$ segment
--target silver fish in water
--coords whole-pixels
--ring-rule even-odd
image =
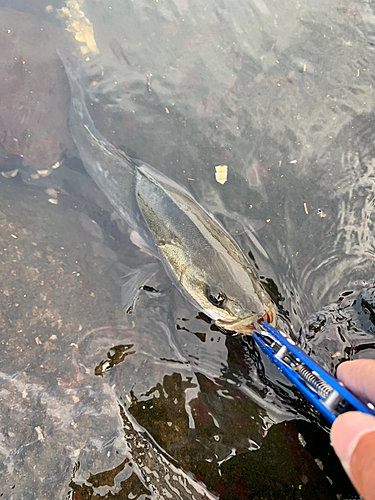
[[[69,123],[71,132],[86,170],[106,196],[116,211],[138,235],[138,244],[160,260],[170,278],[185,298],[214,321],[219,328],[244,334],[252,334],[256,323],[264,320],[276,326],[276,317],[273,305],[268,295],[259,282],[248,260],[232,237],[213,216],[197,203],[188,191],[151,166],[139,160],[133,159],[107,141],[96,128],[86,107],[84,93],[70,61],[59,53],[70,83],[71,99]]]

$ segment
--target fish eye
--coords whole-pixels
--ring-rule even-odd
[[[222,292],[211,288],[211,289],[208,290],[207,295],[208,300],[215,306],[217,307],[221,307],[224,303],[226,299],[226,295]]]

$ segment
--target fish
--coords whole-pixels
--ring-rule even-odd
[[[106,140],[96,128],[86,105],[85,94],[77,71],[69,57],[58,53],[69,81],[71,96],[69,119],[70,130],[85,168],[88,173],[106,196],[116,212],[123,218],[136,235],[132,239],[141,248],[160,260],[171,281],[190,303],[213,320],[217,327],[226,331],[251,335],[262,319],[276,327],[276,314],[272,301],[258,279],[247,258],[229,232],[204,208],[200,205],[186,189],[147,163],[129,156]],[[155,271],[140,272],[143,279]],[[132,289],[136,289],[136,278],[132,275]]]

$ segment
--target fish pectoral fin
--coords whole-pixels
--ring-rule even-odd
[[[142,289],[151,278],[156,274],[159,269],[159,263],[150,263],[131,271],[124,277],[126,280],[121,289],[121,294],[122,304],[129,315],[134,311],[136,302]]]
[[[157,256],[156,250],[147,242],[143,239],[137,231],[133,230],[130,235],[130,239],[132,243],[138,247],[143,251],[148,254],[154,257]]]
[[[222,217],[225,227],[230,229],[227,230],[233,237],[239,236],[245,233],[252,232],[258,232],[266,226],[266,221],[261,219],[247,219],[242,217],[237,219],[231,216],[226,215]]]

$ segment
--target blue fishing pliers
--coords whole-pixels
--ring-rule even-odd
[[[274,328],[263,320],[255,333],[252,334],[256,343],[286,377],[303,395],[309,402],[313,404],[326,419],[332,424],[338,415],[350,410],[355,410],[375,416],[375,406],[371,403],[364,403],[346,388],[333,376],[320,366],[304,352],[296,346],[292,339]]]

